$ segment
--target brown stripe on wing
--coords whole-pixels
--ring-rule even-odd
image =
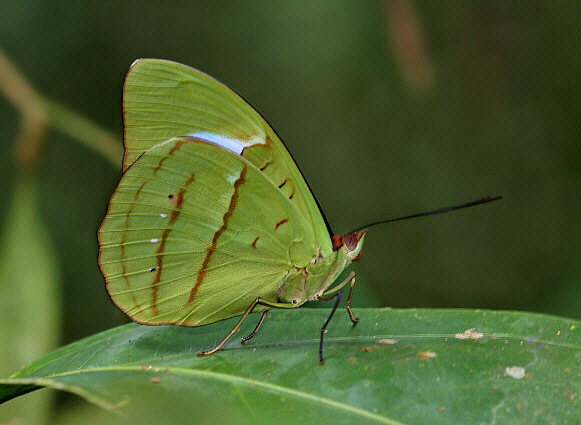
[[[286,219],[284,219],[276,223],[275,227],[275,231],[276,230],[283,224],[288,222],[290,220]]]
[[[247,146],[244,148],[241,155],[252,162],[274,182],[281,178],[280,174],[285,172],[285,169],[272,160],[268,160],[268,158],[272,158],[277,154],[273,154],[274,150],[274,143],[271,137],[267,135],[266,139],[266,143],[258,143]],[[294,178],[285,177],[281,184],[277,184],[278,188],[285,194],[290,201],[294,198],[296,192]],[[261,152],[256,154],[257,157],[245,154],[245,152],[249,152],[264,149],[271,151],[268,153]],[[262,166],[258,165],[266,159]],[[273,165],[274,170],[268,168]]]
[[[189,177],[176,195],[175,206],[171,213],[168,223],[168,227],[163,231],[160,244],[158,246],[156,253],[156,257],[155,276],[150,286],[151,288],[151,298],[149,307],[150,307],[153,317],[158,315],[157,301],[158,285],[161,279],[162,268],[165,251],[165,246],[173,225],[181,213],[184,200],[184,195],[187,190],[187,187],[195,181],[195,176],[191,172]],[[161,163],[166,158],[164,158],[159,162]]]
[[[218,239],[224,232],[227,229],[229,220],[231,217],[236,206],[239,196],[239,188],[244,183],[247,170],[246,164],[242,170],[238,179],[234,183],[234,191],[228,209],[224,215],[222,226],[215,232],[210,246],[206,250],[206,255],[202,265],[198,272],[195,285],[192,287],[186,306],[190,306],[193,302],[199,288],[202,284],[207,274],[211,259],[216,249]]]
[[[136,204],[141,191],[147,182],[148,181],[144,181],[141,185],[136,192],[134,196],[134,203],[130,207],[126,214],[125,223],[125,230],[122,235],[120,245],[121,255],[121,259],[122,275],[124,279],[126,286],[128,289],[131,287],[129,279],[127,275],[127,270],[125,262],[125,245],[128,233],[130,216],[131,215]],[[141,307],[138,303],[135,295],[131,292],[131,297],[135,308],[138,314],[141,312]]]
[[[164,161],[171,156],[172,156],[175,151],[181,148],[182,144],[190,142],[186,139],[182,139],[178,141],[174,144],[174,145],[168,152],[167,156],[161,159],[156,167],[153,172],[154,176],[156,174],[158,170],[162,167]]]

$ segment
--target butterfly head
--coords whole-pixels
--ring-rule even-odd
[[[363,244],[364,237],[367,232],[367,229],[352,231],[342,235],[336,235],[332,236],[333,248],[336,252],[341,249],[344,250],[346,257],[351,261],[355,261],[359,259],[361,255],[361,251]]]

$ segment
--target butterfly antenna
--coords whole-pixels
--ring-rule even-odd
[[[444,213],[456,210],[470,207],[487,203],[502,199],[504,197],[501,195],[493,197],[488,196],[481,198],[477,200],[461,204],[446,207],[438,209],[431,211],[419,213],[414,214],[370,223],[355,230],[356,232],[376,225],[420,217]]]

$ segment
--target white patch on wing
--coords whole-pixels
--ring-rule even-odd
[[[230,138],[226,136],[212,133],[204,132],[199,132],[188,135],[190,136],[198,138],[227,149],[239,155],[241,155],[244,149],[244,148],[249,145],[239,140]]]
[[[240,175],[236,176],[237,175],[228,175],[227,179],[230,184],[233,185],[234,185],[236,181],[240,178]]]
[[[266,143],[264,137],[260,137],[256,135],[251,139],[245,140],[241,140],[228,137],[224,135],[207,132],[197,132],[195,133],[190,133],[189,136],[201,139],[229,150],[239,155],[241,155],[245,148],[253,145]]]

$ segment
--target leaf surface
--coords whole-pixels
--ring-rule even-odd
[[[236,322],[232,319],[197,328],[166,326],[151,327],[131,324],[112,329],[62,348],[35,362],[9,378],[0,381],[0,400],[4,401],[37,387],[50,387],[72,392],[114,413],[113,422],[138,422],[157,417],[182,423],[194,417],[209,421],[248,423],[269,423],[274,416],[285,422],[319,423],[324,420],[342,423],[471,424],[478,423],[574,423],[581,415],[578,398],[581,379],[581,322],[545,315],[516,312],[468,310],[428,310],[356,309],[361,321],[352,327],[346,314],[337,314],[329,326],[325,341],[326,365],[320,366],[317,361],[318,333],[329,311],[319,309],[272,311],[257,336],[243,345],[235,337],[217,354],[199,358],[194,354],[217,343]],[[238,337],[250,331],[254,323],[246,323]]]

